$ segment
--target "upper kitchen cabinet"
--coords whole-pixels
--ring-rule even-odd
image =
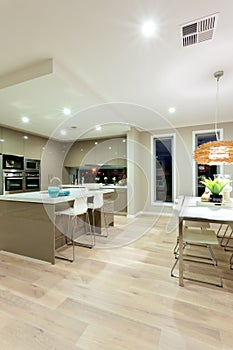
[[[107,139],[98,143],[96,147],[96,152],[97,164],[117,165],[121,165],[125,166],[126,164],[126,143],[124,138],[114,138],[110,139]]]
[[[101,139],[97,141],[93,140],[85,141],[78,141],[74,143],[67,155],[64,166],[72,167],[83,166],[89,164],[97,164],[120,165],[125,166],[127,157],[126,156],[126,138],[113,138],[111,139]]]
[[[23,155],[24,153],[24,140],[23,138],[24,134],[20,132],[10,129],[6,128],[2,128],[2,143],[1,141],[2,147],[2,153],[4,154]]]
[[[47,140],[37,136],[31,135],[27,135],[27,138],[24,138],[24,154],[25,158],[37,159],[41,159],[42,153],[44,148],[47,141]]]
[[[37,159],[41,159],[43,151],[45,148],[48,139],[30,134],[25,133],[7,128],[1,126],[0,131],[0,153],[7,154],[18,155],[22,155],[26,158]]]
[[[83,165],[88,164],[94,164],[96,163],[95,152],[95,145],[93,141],[76,141],[71,147],[66,157],[64,162],[64,166],[70,167],[74,167]]]

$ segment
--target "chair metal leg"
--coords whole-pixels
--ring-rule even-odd
[[[230,239],[232,239],[233,231],[233,230],[232,230],[228,237],[226,242],[224,246],[224,250],[227,251],[232,251],[233,247],[233,246],[229,245]]]
[[[227,233],[229,226],[230,225],[227,225],[223,234],[221,237],[220,244],[222,247],[226,245],[224,244],[223,243],[223,242]],[[218,234],[217,236],[219,237]],[[223,226],[222,224],[221,226]]]
[[[194,254],[186,253],[188,254],[183,254],[184,260],[196,262],[200,262],[202,263],[209,264],[217,266],[217,260],[215,255],[210,245],[189,243],[184,242],[183,247],[183,252],[187,246],[191,246],[204,247],[208,248],[210,255],[210,256],[211,257]],[[177,259],[179,255],[179,247],[178,243],[177,243],[174,249],[174,250],[175,259]]]
[[[223,281],[221,277],[221,276],[218,275],[219,281],[220,281],[218,285],[218,283],[209,282],[193,278],[187,277],[184,276],[183,278],[187,280],[198,282],[211,285],[217,286],[222,288],[223,286]],[[177,253],[175,256],[175,261],[171,269],[171,277],[179,278],[179,275],[175,274],[174,271],[176,266],[177,266],[179,260],[179,256]],[[211,264],[217,268],[217,260],[211,246],[210,245],[206,245],[209,251],[211,256],[211,259],[213,262],[213,264]],[[185,261],[189,261],[197,263],[206,263],[195,260],[188,259],[184,257],[183,260]],[[233,264],[233,253],[232,255],[232,266]],[[183,251],[185,248],[184,246]],[[230,263],[231,265],[231,260]]]
[[[230,260],[230,269],[233,270],[233,255],[232,253]]]
[[[206,284],[212,285],[223,288],[223,281],[221,277],[219,275],[218,277],[220,282],[219,283],[209,282],[197,279],[184,276],[183,278],[187,280],[194,281],[194,282],[198,282]],[[171,270],[171,277],[178,278],[179,278],[179,275],[175,274],[174,271],[177,264],[179,260],[179,257],[176,258],[178,259],[176,259],[174,264]]]
[[[86,216],[85,224],[87,220],[87,222],[89,227],[90,236],[91,234],[92,243],[88,244],[90,243],[82,243],[75,240],[74,243],[74,245],[92,249],[95,244],[95,238],[92,232],[91,228],[90,221],[88,213],[89,212],[85,213],[85,218]],[[86,229],[86,224],[85,227]]]

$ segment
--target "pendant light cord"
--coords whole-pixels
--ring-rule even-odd
[[[219,107],[218,103],[219,97],[219,81],[220,77],[222,77],[224,73],[223,71],[218,71],[214,73],[214,77],[216,78],[216,95],[215,100],[216,104],[215,111],[215,126],[214,124],[215,130],[216,140],[219,141],[218,129],[217,125],[218,121]]]

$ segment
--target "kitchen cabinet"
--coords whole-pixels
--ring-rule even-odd
[[[2,140],[3,138],[4,142],[2,142],[2,153],[4,154],[23,155],[24,151],[24,140],[23,138],[24,134],[20,132],[6,128],[2,128]]]
[[[65,160],[64,165],[68,167],[72,167],[83,166],[87,164],[100,164],[117,165],[121,165],[126,166],[126,145],[125,138],[114,138],[110,139],[100,139],[97,144],[94,140],[78,141],[73,144],[67,155]]]
[[[110,194],[104,194],[104,202],[103,206],[99,209],[95,210],[95,232],[101,234],[106,235],[106,227],[113,226],[114,226],[114,204],[112,199],[111,198]],[[91,213],[89,213],[90,220],[90,224],[93,225],[93,221]]]
[[[47,139],[34,135],[21,132],[7,128],[0,128],[0,153],[7,154],[18,155],[22,155],[26,158],[37,159],[41,159],[42,154],[45,146],[47,142]],[[24,137],[27,136],[27,138]]]
[[[126,215],[127,213],[127,187],[114,186],[114,193],[109,193],[106,197],[109,201],[113,201],[113,209],[115,214],[120,215]]]
[[[78,141],[73,144],[68,153],[66,157],[64,162],[64,166],[71,167],[75,167],[87,164],[96,164],[95,150],[95,146],[94,141]]]
[[[25,158],[37,159],[41,159],[42,152],[46,142],[42,138],[32,135],[28,135],[28,139],[24,139],[24,151],[23,153]]]

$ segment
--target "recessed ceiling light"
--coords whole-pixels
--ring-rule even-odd
[[[28,123],[29,122],[29,118],[27,116],[23,116],[21,119],[23,123]]]
[[[156,28],[155,23],[151,20],[147,20],[149,21],[144,22],[142,26],[142,32],[145,37],[150,37],[154,35],[155,34],[155,30]]]
[[[176,110],[175,107],[171,107],[168,109],[169,113],[175,113]]]
[[[98,141],[95,141],[94,144],[97,145],[98,143]]]
[[[60,129],[60,134],[64,136],[67,134],[67,131],[63,129],[61,131]]]
[[[4,142],[5,140],[1,138],[0,141],[0,142]]]
[[[69,108],[65,107],[63,110],[64,115],[70,115],[71,114],[71,110]]]
[[[28,138],[29,137],[25,135],[24,134],[23,139],[27,140]]]
[[[99,125],[96,125],[96,130],[99,131],[103,128]]]

